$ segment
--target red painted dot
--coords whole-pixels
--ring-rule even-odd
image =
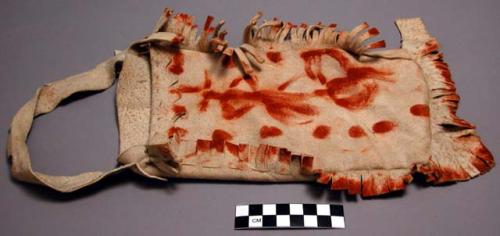
[[[415,104],[417,105],[413,105],[410,109],[410,112],[414,115],[416,116],[429,117],[430,113],[429,108],[429,106],[425,104]]]
[[[390,121],[386,121],[384,120],[385,121],[380,121],[374,124],[372,127],[373,132],[378,133],[384,133],[388,132],[392,130],[396,127],[396,124]]]
[[[365,136],[366,136],[366,134],[362,127],[361,127],[357,125],[351,127],[348,132],[350,137],[355,138],[359,138]]]
[[[275,63],[277,63],[281,61],[282,59],[283,61],[283,59],[280,52],[274,52],[270,51],[266,53],[267,58],[271,61]]]
[[[331,128],[329,126],[321,125],[317,127],[316,127],[314,131],[313,130],[313,135],[315,138],[322,139],[326,138],[330,133]]]

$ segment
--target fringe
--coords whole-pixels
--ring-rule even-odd
[[[378,170],[358,170],[345,172],[329,173],[320,172],[316,181],[319,183],[329,185],[332,190],[346,190],[348,194],[354,195],[355,194],[359,194],[364,197],[368,197],[380,195],[395,191],[404,190],[406,185],[412,181],[411,169]]]
[[[221,29],[225,22],[222,20],[218,22],[215,26],[211,26],[214,19],[214,16],[207,16],[201,33],[198,32],[198,25],[195,24],[195,17],[192,16],[185,13],[178,13],[174,15],[171,9],[166,8],[163,14],[157,22],[153,33],[164,32],[171,33],[177,36],[177,40],[172,41],[171,43],[180,48],[194,50],[204,52],[222,53],[228,47],[228,43],[225,39],[226,31]]]
[[[298,26],[289,22],[278,21],[276,18],[271,21],[265,21],[259,25],[257,24],[263,13],[258,12],[250,21],[245,28],[243,35],[243,43],[253,46],[261,46],[274,43],[278,43],[295,47],[337,47],[356,55],[361,55],[371,49],[382,48],[386,46],[383,40],[365,44],[365,42],[379,35],[378,28],[372,28],[365,22],[357,26],[350,31],[336,31],[336,24],[324,25],[320,22],[312,25],[302,24]],[[225,39],[227,31],[221,29],[225,22],[222,20],[214,27],[212,27],[213,16],[208,16],[205,21],[202,31],[198,32],[198,26],[194,23],[196,18],[185,13],[179,13],[173,16],[173,11],[167,8],[158,21],[154,29],[154,33],[161,32],[167,32],[178,36],[172,43],[181,48],[211,53],[220,53],[231,49]]]
[[[439,52],[439,43],[434,39],[430,39],[423,44],[419,51],[419,57],[416,61],[421,67],[427,80],[430,97],[431,130],[432,132],[431,155],[428,163],[417,166],[417,171],[427,175],[427,181],[437,184],[454,181],[464,181],[485,173],[495,166],[492,154],[484,145],[478,136],[474,125],[467,121],[460,118],[456,115],[460,99],[456,91],[455,85],[452,79],[448,64],[443,61],[443,54]]]
[[[175,133],[170,143],[155,145],[148,147],[148,153],[155,157],[163,160],[163,166],[171,166],[163,169],[169,169],[169,173],[173,173],[172,169],[177,169],[177,172],[182,172],[182,166],[191,166],[203,168],[231,169],[235,171],[246,172],[250,171],[265,172],[280,175],[292,175],[301,174],[310,176],[315,173],[312,169],[313,157],[288,151],[287,149],[264,144],[257,145],[243,144],[237,144],[226,141],[202,140],[188,140],[180,139]],[[160,162],[156,161],[155,164]]]
[[[290,22],[286,22],[280,21],[275,18],[271,21],[264,21],[261,25],[257,25],[258,19],[263,15],[259,12],[252,19],[249,24],[245,29],[243,38],[245,43],[255,46],[267,46],[274,43],[278,43],[284,45],[301,48],[316,47],[337,47],[356,55],[361,55],[371,49],[380,48],[385,47],[385,41],[383,40],[365,44],[365,42],[379,35],[378,28],[372,28],[365,22],[357,26],[350,31],[337,31],[337,24],[323,25],[320,21],[316,24],[310,25],[304,24],[296,25]]]

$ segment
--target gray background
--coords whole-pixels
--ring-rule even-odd
[[[0,161],[0,215],[0,235],[88,235],[92,234],[111,235],[254,235],[261,234],[276,235],[301,234],[336,235],[498,235],[500,230],[500,189],[498,183],[500,168],[496,168],[487,174],[469,182],[441,187],[430,187],[422,183],[410,185],[404,193],[376,199],[349,197],[316,184],[270,184],[173,180],[167,184],[159,183],[125,172],[112,177],[97,185],[73,194],[59,194],[41,187],[20,183],[11,179],[6,161]],[[357,1],[130,1],[25,1],[1,1],[0,14],[0,105],[0,147],[4,152],[9,122],[19,107],[30,98],[38,86],[91,68],[112,54],[112,50],[126,48],[130,42],[147,35],[165,6],[195,15],[201,25],[207,13],[225,19],[231,45],[239,45],[244,26],[257,10],[262,10],[268,18],[275,16],[298,23],[334,22],[344,29],[349,29],[364,20],[379,28],[390,49],[399,46],[400,37],[393,23],[396,18],[422,16],[429,30],[441,43],[462,100],[459,115],[478,125],[478,131],[493,154],[499,154],[500,129],[498,125],[500,81],[499,50],[499,1]],[[54,174],[73,174],[83,171],[110,168],[114,166],[118,148],[118,135],[114,105],[114,88],[60,107],[50,114],[38,118],[32,130],[29,143],[35,169]],[[286,202],[343,203],[347,217],[347,230],[325,230],[233,231],[234,204],[257,202]]]

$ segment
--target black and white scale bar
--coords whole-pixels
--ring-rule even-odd
[[[237,205],[235,215],[235,229],[284,228],[345,228],[344,211],[342,205],[330,204],[291,204],[287,203],[285,204],[255,204]]]

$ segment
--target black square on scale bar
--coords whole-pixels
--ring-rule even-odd
[[[276,214],[279,215],[289,215],[290,213],[290,207],[289,205],[291,204],[276,204]]]
[[[250,204],[249,207],[249,215],[262,215],[263,213],[263,208],[262,204]]]
[[[317,204],[303,204],[303,211],[304,215],[315,215],[317,214],[316,205]]]

